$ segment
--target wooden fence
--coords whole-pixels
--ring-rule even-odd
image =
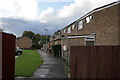
[[[15,65],[15,51],[16,37],[15,36],[10,34],[2,33],[2,80],[14,80]]]
[[[120,78],[120,46],[72,46],[71,49],[70,62],[71,78],[74,78],[74,80],[79,78],[82,79],[86,79],[84,78],[90,79],[94,79],[98,78],[100,79],[109,78],[107,79],[114,78]]]

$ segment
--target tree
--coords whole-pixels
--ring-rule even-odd
[[[35,44],[39,44],[38,43],[41,39],[41,35],[39,34],[35,34],[34,39],[33,43],[34,42]]]
[[[35,33],[31,31],[24,31],[22,36],[25,36],[31,38],[33,41],[35,34]]]

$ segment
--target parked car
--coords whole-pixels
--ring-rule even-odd
[[[23,53],[22,49],[21,49],[18,47],[16,47],[16,55],[19,55]]]

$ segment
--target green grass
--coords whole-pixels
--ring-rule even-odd
[[[40,55],[40,53],[39,55],[37,50],[23,50],[23,54],[18,57],[15,62],[15,76],[32,76],[33,72],[43,63],[43,61]]]

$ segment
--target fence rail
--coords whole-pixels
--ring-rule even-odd
[[[71,78],[76,78],[74,79],[81,78],[120,78],[120,46],[73,46],[71,47],[70,64],[71,74]]]

